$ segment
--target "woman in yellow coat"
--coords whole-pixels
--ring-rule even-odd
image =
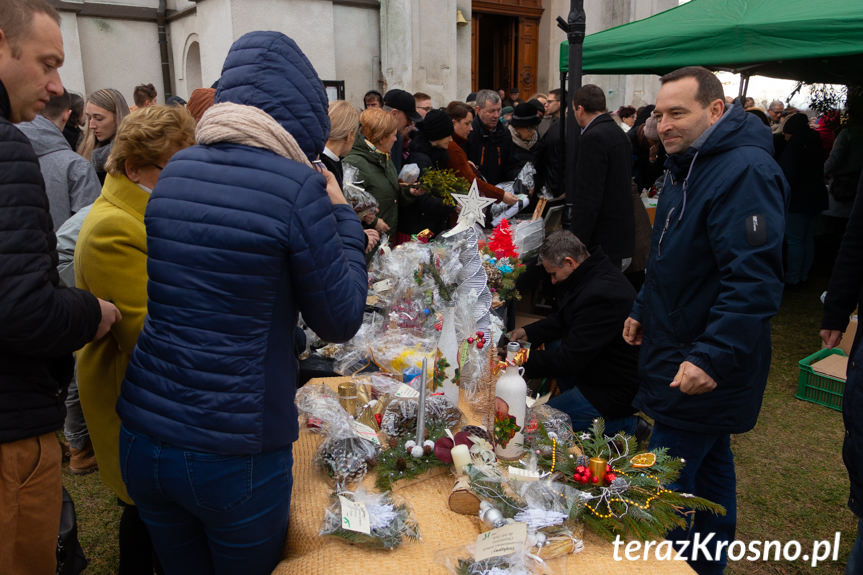
[[[121,423],[115,408],[129,359],[145,320],[147,309],[147,253],[144,217],[147,203],[161,171],[174,153],[194,143],[195,121],[185,109],[177,107],[153,106],[138,110],[126,118],[118,129],[106,166],[108,173],[102,191],[82,224],[75,249],[74,262],[76,285],[115,304],[121,312],[122,320],[114,325],[108,336],[87,345],[78,353],[78,378],[80,399],[95,451],[102,479],[125,504],[120,526],[120,574],[136,571],[152,560],[152,548],[145,528],[122,481],[119,458],[119,436]]]

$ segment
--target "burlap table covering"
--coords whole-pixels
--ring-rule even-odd
[[[447,575],[448,571],[434,562],[434,556],[438,551],[474,541],[480,532],[478,518],[454,513],[448,509],[448,497],[454,482],[454,476],[448,471],[433,472],[410,482],[395,483],[394,492],[411,504],[420,527],[422,541],[405,543],[395,551],[368,550],[351,545],[335,537],[323,537],[318,534],[332,489],[328,479],[311,461],[321,439],[320,435],[303,430],[294,446],[293,489],[289,530],[282,561],[275,568],[272,575],[393,575],[422,574]],[[584,552],[558,559],[555,564],[558,571],[574,575],[582,572],[636,575],[690,575],[695,572],[683,561],[615,561],[612,544],[586,531]],[[310,382],[324,382],[333,385],[350,378],[329,378]],[[373,488],[374,474],[363,481],[368,488]],[[624,556],[622,547],[618,556]]]

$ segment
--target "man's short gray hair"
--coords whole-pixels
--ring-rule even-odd
[[[566,257],[572,258],[576,263],[580,263],[587,259],[590,255],[585,245],[571,232],[567,230],[559,230],[549,235],[545,240],[540,248],[539,255],[540,264],[544,262],[551,266],[558,267],[562,266]]]
[[[784,109],[785,106],[783,102],[779,100],[774,100],[768,105],[768,110],[772,110],[775,108],[780,107]]]
[[[496,92],[492,90],[485,89],[479,91],[477,94],[475,103],[477,107],[483,109],[487,106],[496,104],[501,101],[500,95]]]

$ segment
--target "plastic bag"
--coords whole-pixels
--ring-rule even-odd
[[[400,437],[416,433],[418,402],[416,398],[394,398],[387,406],[382,418],[381,429],[388,437]],[[425,421],[426,429],[436,426],[451,428],[457,427],[462,421],[462,412],[443,395],[428,395],[426,399],[426,412]]]
[[[349,164],[343,164],[343,178],[342,187],[345,198],[349,201],[354,209],[361,218],[370,213],[376,213],[379,207],[377,200],[372,195],[365,191],[362,180],[359,177],[358,168]]]
[[[471,544],[439,551],[435,556],[435,562],[445,567],[452,573],[458,575],[560,575],[565,572],[565,566],[561,566],[559,561],[549,562],[529,553],[529,548],[525,545],[516,545],[513,553],[477,559],[478,548],[476,544]]]
[[[296,393],[296,402],[298,409],[309,417],[320,422],[322,431],[326,436],[319,446],[313,461],[322,468],[327,475],[334,479],[337,486],[342,486],[349,482],[360,480],[374,464],[380,449],[380,444],[373,429],[365,429],[353,420],[339,403],[336,392],[323,384],[315,385],[307,384]]]
[[[399,173],[398,178],[401,182],[408,184],[414,184],[420,178],[420,169],[418,165],[414,163],[409,164],[405,164]]]
[[[326,509],[324,520],[319,534],[339,537],[349,542],[366,548],[391,550],[399,547],[404,540],[417,541],[421,539],[418,525],[407,502],[395,497],[391,492],[381,493],[370,493],[359,487],[356,491],[338,492],[334,502]],[[343,523],[342,503],[338,495],[350,501],[364,506],[369,518],[369,534],[346,529]]]
[[[549,435],[554,433],[558,443],[563,446],[572,444],[574,437],[574,433],[569,415],[548,405],[547,402],[539,405],[535,405],[528,410],[525,421],[524,438],[526,450],[533,451],[537,449],[549,450],[550,446],[543,444],[539,439],[540,430],[538,425],[542,424]]]

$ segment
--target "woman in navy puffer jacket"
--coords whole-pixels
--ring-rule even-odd
[[[117,409],[123,423],[120,450],[122,474],[167,573],[270,573],[279,559],[287,531],[292,483],[292,444],[299,434],[294,400],[298,371],[293,342],[298,313],[324,340],[338,342],[350,339],[361,325],[367,289],[363,229],[330,172],[319,173],[310,164],[323,149],[329,130],[326,95],[314,68],[292,40],[277,32],[252,32],[237,40],[227,56],[214,105],[202,118],[195,133],[198,145],[177,153],[163,170],[146,210],[148,258],[148,317],[130,361]]]

